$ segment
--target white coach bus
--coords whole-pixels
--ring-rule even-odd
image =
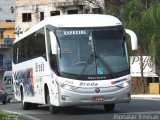
[[[65,106],[99,105],[104,105],[104,109],[108,112],[113,112],[116,103],[126,103],[130,102],[131,98],[130,90],[131,86],[130,66],[125,35],[127,33],[131,37],[132,50],[137,50],[137,37],[135,33],[128,29],[124,29],[121,22],[115,17],[108,15],[99,15],[79,14],[77,15],[66,15],[50,17],[34,26],[14,41],[13,48],[13,80],[15,95],[15,99],[22,101],[23,110],[35,107],[40,104],[49,104],[51,113],[58,113],[61,108]]]

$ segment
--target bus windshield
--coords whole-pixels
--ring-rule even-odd
[[[72,78],[71,76],[78,76],[80,80],[81,78],[85,76],[91,76],[86,78],[94,79],[97,76],[106,76],[104,77],[100,77],[103,79],[116,77],[128,74],[129,70],[129,65],[127,49],[126,42],[124,35],[124,32],[122,27],[112,27],[110,28],[99,28],[81,29],[75,28],[65,29],[67,28],[62,29],[62,28],[57,30],[56,33],[58,40],[59,45],[58,46],[58,59],[60,75]]]

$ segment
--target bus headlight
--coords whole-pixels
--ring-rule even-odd
[[[77,87],[65,84],[60,84],[60,87],[67,90],[73,90],[77,89]]]
[[[123,88],[126,87],[130,85],[130,83],[131,82],[128,81],[124,82],[115,86],[119,87]]]

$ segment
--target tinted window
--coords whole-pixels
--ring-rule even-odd
[[[43,56],[46,60],[46,55],[45,42],[45,38],[44,29],[41,29],[36,32],[27,37],[27,59],[30,59],[35,58],[41,56]]]
[[[13,62],[16,63],[24,62],[24,61],[39,57],[41,56],[45,58],[46,59],[45,39],[44,28],[41,29],[33,33],[25,38],[24,38],[18,42],[14,44],[13,51]],[[17,60],[18,58],[18,62]]]

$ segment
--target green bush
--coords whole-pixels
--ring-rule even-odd
[[[4,112],[0,110],[0,120],[16,120],[17,119],[15,115],[13,114],[9,114],[11,113]]]

